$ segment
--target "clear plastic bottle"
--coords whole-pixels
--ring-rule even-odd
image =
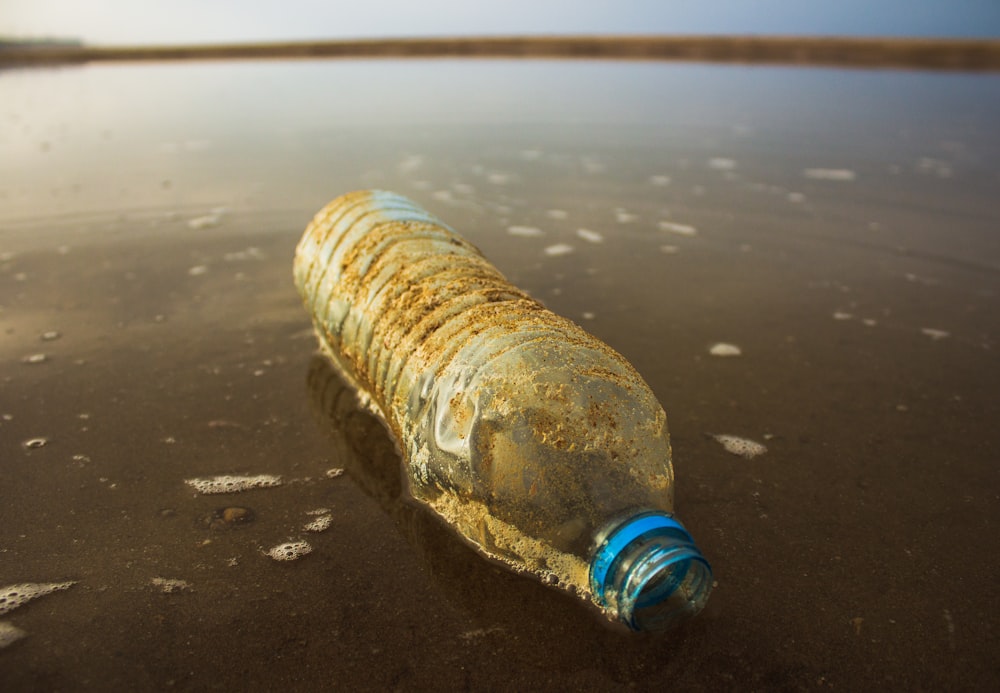
[[[687,532],[673,516],[673,477],[665,414],[647,384],[622,356],[569,320],[556,315],[510,283],[467,240],[409,200],[388,191],[358,191],[337,198],[316,215],[296,249],[295,282],[314,321],[322,349],[357,388],[366,393],[399,442],[412,496],[430,507],[481,552],[519,571],[530,573],[596,604],[607,616],[636,630],[661,630],[701,610],[712,587],[711,569]]]

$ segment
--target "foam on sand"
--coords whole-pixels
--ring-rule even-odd
[[[75,584],[74,580],[60,583],[21,583],[9,585],[0,589],[0,615],[5,614],[36,598],[67,589]]]
[[[737,455],[747,459],[751,459],[766,452],[767,448],[762,444],[752,440],[728,434],[720,434],[712,436],[716,441],[723,445],[724,449],[731,454]]]
[[[266,488],[280,486],[282,483],[281,476],[263,474],[254,476],[224,475],[206,478],[185,479],[185,483],[204,495],[240,492],[256,488]]]

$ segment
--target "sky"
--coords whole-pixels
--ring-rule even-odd
[[[79,38],[90,44],[165,44],[371,37],[522,34],[717,34],[826,35],[1000,38],[1000,0],[507,0],[489,3],[468,0],[141,0],[0,0],[0,36],[27,38],[53,37]]]

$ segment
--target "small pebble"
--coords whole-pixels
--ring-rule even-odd
[[[255,519],[255,513],[251,508],[239,506],[229,506],[231,507],[218,508],[201,518],[201,523],[206,527],[212,530],[220,530],[231,529],[237,526],[252,523]]]

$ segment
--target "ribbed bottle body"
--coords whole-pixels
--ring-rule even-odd
[[[428,504],[485,554],[589,596],[588,571],[596,537],[610,521],[644,510],[671,511],[673,479],[664,411],[645,382],[622,356],[572,322],[556,315],[507,281],[469,242],[406,198],[387,192],[363,191],[341,196],[321,211],[309,226],[296,251],[295,278],[326,353],[376,402],[402,449],[412,496]]]

